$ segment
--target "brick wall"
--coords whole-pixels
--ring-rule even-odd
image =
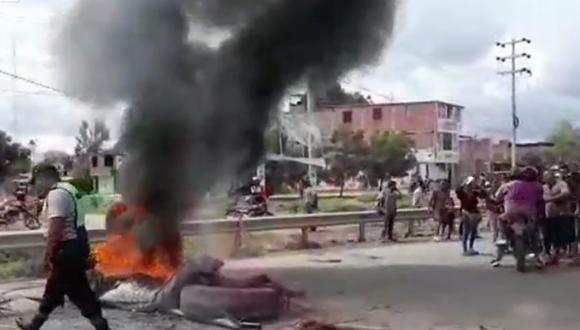
[[[318,118],[318,123],[325,137],[329,138],[333,132],[341,129],[353,131],[363,131],[367,140],[375,135],[387,131],[400,133],[404,133],[415,142],[416,148],[426,148],[435,146],[434,135],[437,126],[438,110],[436,102],[418,102],[416,103],[400,103],[369,105],[323,106],[317,114]]]

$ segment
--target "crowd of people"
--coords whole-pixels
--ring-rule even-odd
[[[534,260],[536,266],[557,265],[564,259],[568,259],[572,265],[580,265],[579,241],[580,219],[580,172],[571,172],[565,164],[544,170],[531,167],[520,168],[509,174],[497,175],[489,178],[484,175],[467,177],[452,193],[451,184],[446,180],[430,182],[418,179],[410,188],[411,203],[413,207],[430,209],[435,223],[434,241],[450,240],[456,230],[460,236],[463,256],[474,256],[479,254],[475,247],[484,218],[487,219],[487,226],[492,232],[491,238],[497,247],[497,251],[491,263],[493,267],[499,267],[505,253],[514,249],[514,235],[523,235],[527,255]],[[397,211],[397,200],[401,194],[394,182],[390,180],[380,194],[380,208],[386,219],[382,236],[384,240],[397,241],[393,231],[393,226]],[[405,237],[414,235],[415,222],[410,222]],[[518,263],[518,270],[524,271],[523,266]],[[456,218],[461,219],[456,227]]]

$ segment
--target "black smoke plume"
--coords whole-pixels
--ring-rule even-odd
[[[64,87],[80,99],[99,106],[121,104],[128,105],[122,143],[126,151],[124,197],[130,202],[145,206],[152,214],[154,227],[163,228],[160,235],[154,235],[154,230],[146,231],[144,246],[156,244],[166,230],[175,231],[178,223],[220,176],[243,172],[255,166],[263,152],[263,135],[271,113],[289,87],[301,81],[318,82],[333,81],[350,70],[373,62],[379,57],[392,32],[396,0],[122,0],[80,0],[68,16],[56,44],[56,57],[59,61]],[[214,48],[198,41],[193,25],[228,31],[230,37]]]

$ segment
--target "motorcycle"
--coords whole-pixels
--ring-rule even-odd
[[[226,211],[226,217],[234,217],[236,218],[242,216],[254,217],[269,216],[274,215],[268,209],[267,201],[263,196],[255,194],[250,195],[242,196],[237,198],[233,205],[229,207]]]
[[[497,241],[497,257],[494,261],[498,266],[503,256],[509,252],[510,247],[516,261],[516,269],[520,272],[526,272],[526,257],[533,254],[536,264],[536,268],[543,269],[543,263],[540,258],[540,253],[538,231],[537,223],[525,216],[520,214],[512,214],[508,215],[504,214],[501,223],[501,228],[504,238]]]
[[[41,228],[41,223],[35,211],[31,211],[28,207],[24,201],[17,200],[5,202],[0,208],[0,222],[2,222],[6,225],[13,224],[21,220],[27,229],[34,230]]]

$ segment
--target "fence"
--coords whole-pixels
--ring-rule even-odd
[[[187,236],[229,233],[241,235],[242,232],[253,232],[272,231],[286,229],[300,229],[302,233],[302,240],[305,244],[308,240],[308,227],[324,227],[348,225],[359,225],[359,241],[363,242],[366,238],[366,225],[383,222],[383,217],[374,211],[363,211],[361,212],[348,212],[305,214],[251,218],[247,218],[242,220],[234,219],[202,220],[188,221],[182,222],[182,233]],[[43,230],[34,231],[0,232],[0,251],[6,251],[24,249],[34,249],[44,247],[46,243]],[[398,212],[396,221],[405,221],[425,219],[430,216],[428,209],[403,209]],[[106,229],[90,229],[89,234],[91,241],[96,242],[103,241],[106,236]]]

